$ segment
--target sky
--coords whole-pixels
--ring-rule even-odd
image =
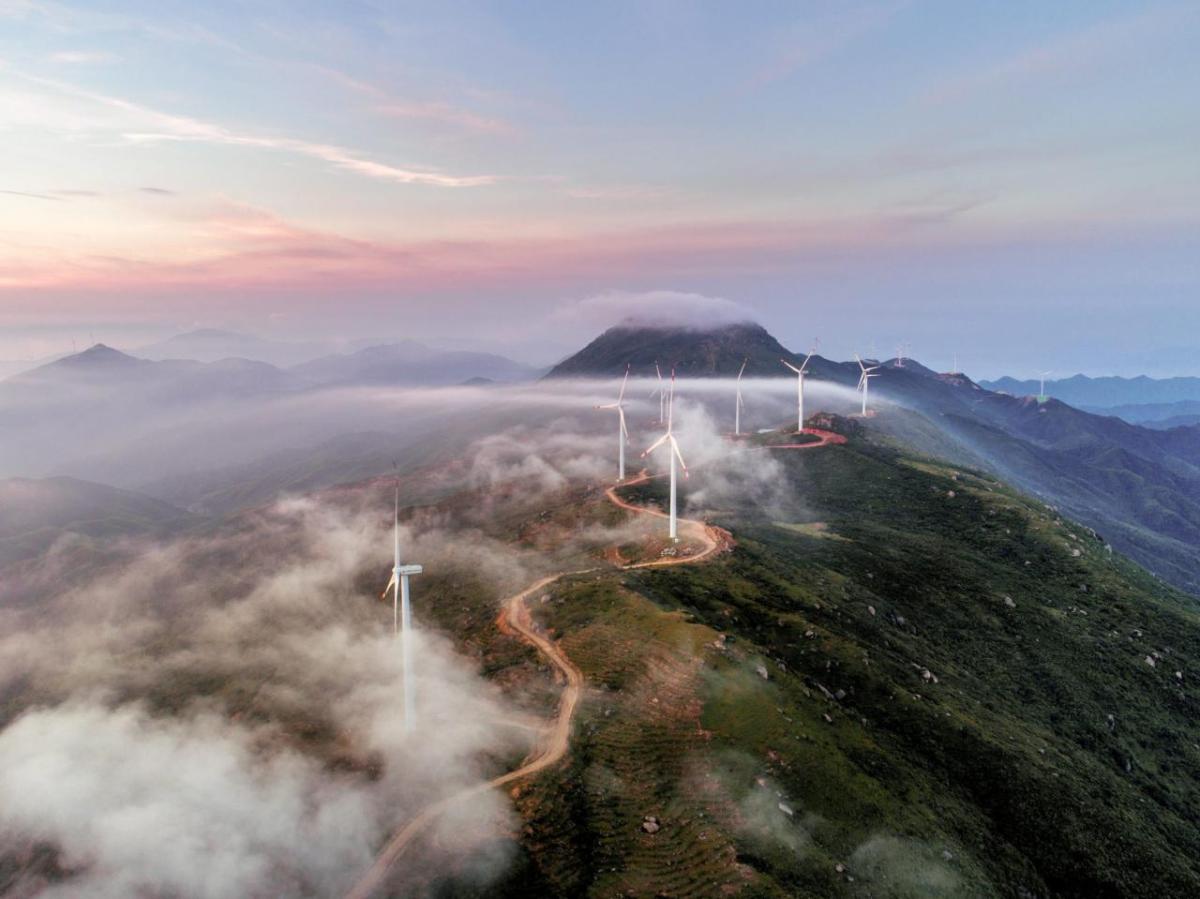
[[[745,2],[472,3],[160,2],[87,4],[0,0],[0,359],[33,359],[98,340],[129,348],[196,327],[229,328],[275,338],[416,338],[441,346],[496,350],[533,363],[551,362],[592,337],[606,310],[688,294],[744,310],[797,351],[820,338],[823,355],[908,347],[927,364],[988,376],[1040,372],[1200,374],[1200,4],[1182,3]]]

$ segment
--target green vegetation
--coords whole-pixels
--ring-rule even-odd
[[[789,521],[749,508],[719,517],[738,543],[733,552],[705,564],[588,576],[560,585],[537,611],[588,676],[592,688],[578,723],[570,772],[544,776],[520,801],[531,827],[523,846],[557,895],[947,896],[1180,896],[1200,894],[1200,710],[1190,681],[1200,669],[1200,618],[1193,599],[1169,588],[1111,551],[1096,535],[983,475],[911,456],[860,436],[848,446],[781,454],[797,497]],[[639,501],[656,501],[661,486],[647,483],[626,492]],[[641,828],[647,815],[659,819],[658,833]]]

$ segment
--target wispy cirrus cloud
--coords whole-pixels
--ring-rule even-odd
[[[253,205],[229,201],[175,214],[162,227],[175,235],[170,246],[152,256],[136,252],[72,253],[58,248],[47,258],[24,257],[6,267],[0,258],[0,289],[61,288],[132,294],[200,285],[215,292],[243,290],[395,290],[429,293],[517,284],[652,275],[663,279],[733,270],[763,271],[831,257],[868,256],[888,248],[944,239],[949,221],[981,201],[970,198],[923,198],[913,205],[856,216],[787,222],[737,221],[581,233],[572,235],[498,236],[433,240],[369,240],[314,228]]]
[[[68,83],[26,74],[18,74],[21,79],[130,116],[131,120],[145,127],[122,130],[121,136],[130,142],[145,143],[173,141],[244,147],[291,153],[324,162],[336,168],[367,177],[396,183],[450,188],[477,187],[494,183],[500,179],[493,175],[454,175],[431,169],[406,168],[379,161],[340,146],[283,136],[264,136],[234,130],[213,122],[165,112],[122,98],[87,90]]]

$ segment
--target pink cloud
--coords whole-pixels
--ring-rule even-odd
[[[494,183],[499,179],[492,175],[452,175],[435,170],[402,167],[378,161],[340,146],[281,136],[262,136],[232,130],[218,124],[190,117],[163,112],[117,97],[96,93],[68,84],[29,75],[18,75],[23,79],[127,114],[146,125],[144,130],[123,130],[122,137],[133,142],[184,141],[262,149],[291,153],[325,162],[337,168],[367,177],[404,184],[425,185],[448,188],[478,187]]]

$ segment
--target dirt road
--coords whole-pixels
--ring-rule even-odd
[[[845,436],[830,431],[813,428],[806,428],[802,433],[815,435],[820,439],[816,442],[799,444],[777,444],[764,446],[765,449],[777,450],[782,449],[809,449],[832,445],[846,444],[847,440]]]
[[[567,754],[573,720],[582,692],[583,674],[557,645],[536,629],[526,599],[565,577],[600,570],[591,568],[548,575],[503,602],[497,624],[503,630],[511,630],[543,654],[565,678],[566,685],[561,695],[556,715],[531,755],[520,767],[498,777],[462,790],[427,806],[389,839],[368,871],[347,895],[345,899],[369,899],[384,882],[390,870],[411,842],[445,810],[455,804],[480,793],[538,773],[558,763]],[[625,566],[630,569],[695,563],[704,559],[728,545],[728,538],[722,531],[698,521],[680,518],[677,522],[705,547],[702,551],[693,555],[657,559]],[[606,489],[606,497],[620,508],[636,513],[666,518],[666,513],[628,503],[616,494],[617,488],[646,482],[652,477],[643,471],[637,477]]]

